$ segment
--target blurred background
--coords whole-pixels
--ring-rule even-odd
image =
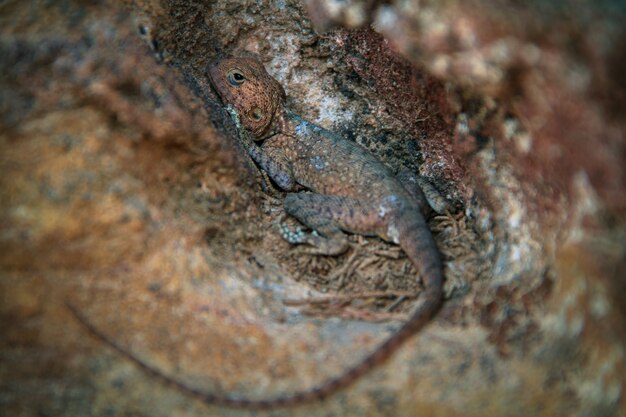
[[[242,152],[229,118],[216,101],[205,74],[206,63],[219,56],[255,55],[286,89],[289,106],[302,116],[365,146],[395,170],[404,165],[428,180],[456,209],[429,220],[446,266],[446,304],[435,320],[383,366],[323,403],[271,413],[276,416],[522,416],[625,416],[626,262],[626,117],[626,5],[620,1],[322,1],[41,0],[0,2],[0,410],[2,416],[231,416],[256,414],[205,405],[154,378],[89,334],[65,306],[71,302],[101,332],[153,366],[198,389],[262,399],[306,388],[340,373],[372,349],[406,318],[420,289],[413,268],[399,249],[373,238],[351,237],[351,251],[337,258],[303,256],[281,239],[272,226],[284,217],[279,192],[264,193],[258,171]]]

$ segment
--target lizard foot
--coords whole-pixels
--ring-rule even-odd
[[[302,253],[316,255],[337,255],[345,252],[349,246],[347,239],[343,238],[329,239],[322,236],[315,230],[309,233],[305,232],[301,227],[290,228],[286,223],[278,223],[278,231],[283,239],[292,244],[297,245],[305,244],[309,246],[298,249]]]
[[[300,227],[290,228],[287,224],[283,223],[278,223],[278,231],[283,239],[292,244],[300,244],[307,243],[307,235]]]

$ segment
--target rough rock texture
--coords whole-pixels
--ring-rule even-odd
[[[70,315],[64,304],[69,299],[101,330],[151,364],[196,387],[263,398],[309,386],[337,373],[374,347],[404,317],[419,286],[407,261],[396,249],[377,240],[353,237],[354,248],[343,257],[327,259],[300,255],[279,238],[272,226],[282,215],[281,205],[261,192],[258,173],[235,144],[231,123],[215,102],[203,71],[207,61],[219,55],[257,54],[286,89],[290,105],[307,118],[365,145],[395,169],[402,164],[420,171],[461,210],[430,221],[446,261],[448,302],[435,321],[385,365],[325,403],[271,413],[278,416],[552,415],[599,416],[625,415],[626,227],[625,114],[624,6],[617,1],[558,3],[489,0],[432,2],[228,1],[199,3],[180,1],[63,1],[7,2],[0,4],[0,402],[3,416],[249,415],[253,413],[206,406],[158,382],[90,336]],[[324,291],[334,302],[312,303]],[[291,308],[284,299],[305,299]]]

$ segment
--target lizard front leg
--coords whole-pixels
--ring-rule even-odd
[[[296,183],[291,167],[290,163],[279,148],[268,146],[261,147],[253,143],[248,149],[248,152],[251,157],[269,176],[282,190],[289,191],[295,189]]]

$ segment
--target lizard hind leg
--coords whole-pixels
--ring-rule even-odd
[[[427,217],[430,212],[430,207],[425,195],[420,186],[418,179],[418,175],[414,174],[413,171],[403,166],[396,175],[396,179],[400,182],[405,189],[417,203],[423,215]]]
[[[403,166],[396,175],[396,179],[402,184],[405,189],[418,204],[423,215],[427,217],[431,214],[431,210],[438,214],[442,214],[448,211],[454,211],[451,203],[425,178],[415,174],[407,168]]]
[[[284,239],[294,244],[307,244],[312,246],[305,251],[312,254],[329,255],[338,255],[346,251],[350,247],[345,231],[369,234],[367,230],[358,230],[357,225],[363,224],[355,220],[355,212],[363,212],[359,209],[360,201],[348,197],[332,196],[310,193],[291,193],[286,196],[284,203],[285,211],[294,217],[311,229],[314,233],[305,233],[301,230],[291,230],[285,226],[281,226],[281,232]]]

